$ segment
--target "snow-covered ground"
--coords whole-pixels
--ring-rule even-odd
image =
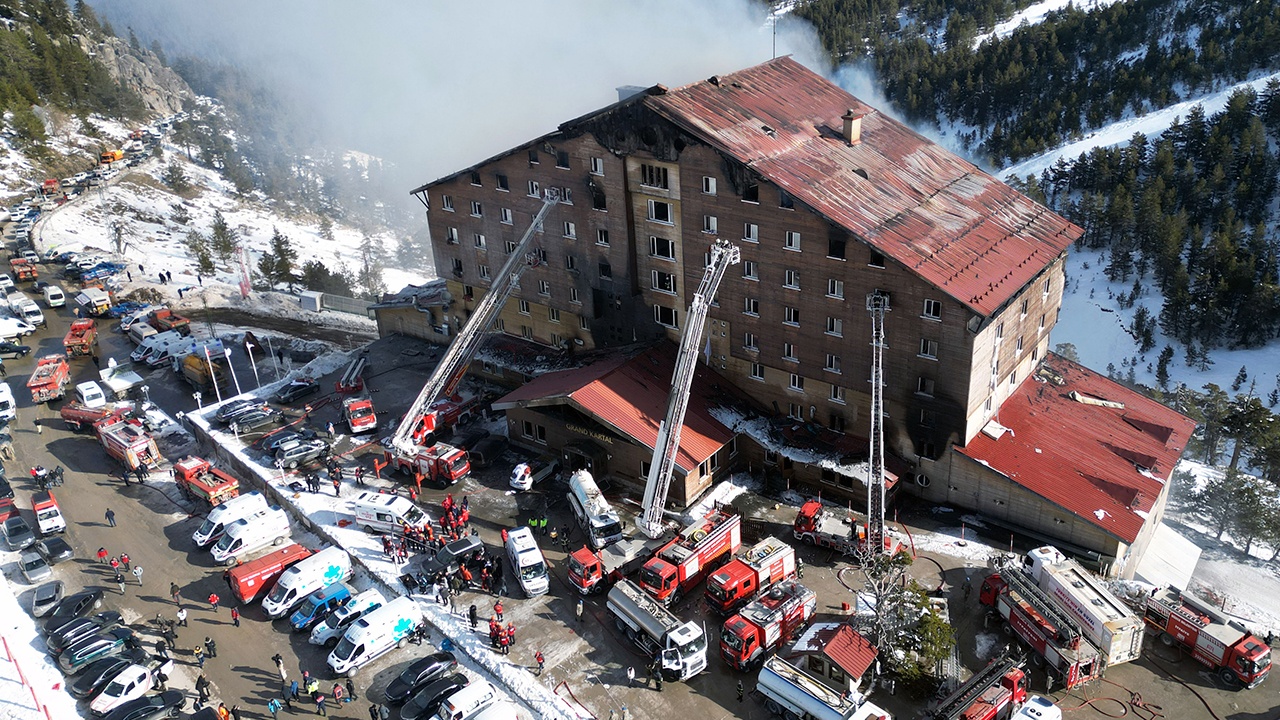
[[[1050,13],[1062,10],[1072,5],[1085,12],[1108,6],[1122,0],[1042,0],[1016,13],[1008,19],[997,24],[992,31],[978,36],[974,39],[974,48],[991,38],[1006,38],[1023,25],[1034,25],[1043,21]]]
[[[0,720],[48,720],[43,709],[48,709],[49,717],[60,719],[78,717],[76,702],[64,689],[64,678],[51,658],[44,651],[43,640],[32,619],[20,605],[14,593],[19,590],[4,578],[0,583],[0,637],[4,640],[0,655]]]

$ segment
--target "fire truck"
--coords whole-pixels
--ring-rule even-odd
[[[377,426],[377,420],[372,400],[366,396],[346,398],[343,403],[343,411],[344,417],[350,428],[352,435],[375,430]]]
[[[32,281],[38,279],[38,271],[35,265],[25,258],[14,258],[9,261],[14,280],[15,282]]]
[[[1255,687],[1268,676],[1271,665],[1270,645],[1200,601],[1171,587],[1154,592],[1147,597],[1144,612],[1144,621],[1160,633],[1160,641],[1168,646],[1178,646],[1190,651],[1195,659],[1215,671],[1219,679],[1229,686]]]
[[[114,414],[121,415],[120,411],[107,407],[90,408],[81,404],[73,402],[67,402],[60,407],[59,414],[67,428],[75,432],[86,426],[93,427],[95,423]]]
[[[994,608],[1005,623],[1005,631],[1015,633],[1033,650],[1032,663],[1046,666],[1069,689],[1077,687],[1100,676],[1104,668],[1104,659],[1096,648],[1084,637],[1077,623],[1062,610],[1018,568],[1009,564],[985,579],[978,598],[982,604]]]
[[[61,354],[44,356],[38,360],[36,367],[29,379],[27,384],[32,396],[33,403],[38,404],[61,398],[65,396],[65,388],[69,380],[69,367],[65,356]]]
[[[766,538],[742,553],[708,578],[706,589],[706,600],[713,610],[723,615],[748,602],[774,584],[795,576],[796,572],[796,560],[793,548],[783,541],[771,537]]]
[[[721,635],[721,655],[731,667],[743,671],[763,663],[766,656],[792,637],[810,621],[816,609],[816,593],[794,580],[787,580],[775,584],[759,598],[752,602],[739,613],[725,621]]]
[[[66,357],[80,357],[92,355],[97,342],[96,322],[92,318],[77,320],[72,323],[68,332],[63,339]]]
[[[210,510],[224,501],[239,496],[239,481],[235,478],[211,465],[207,460],[194,456],[189,456],[174,463],[175,479],[184,496],[191,500],[197,501],[204,506],[206,510]]]
[[[142,468],[153,468],[159,463],[161,456],[154,440],[138,420],[112,415],[94,424],[100,442],[108,454],[119,461],[128,472]]]
[[[1022,658],[1008,655],[991,661],[987,666],[959,687],[925,715],[925,720],[1008,720],[1028,698],[1026,690],[1028,677],[1024,669]]]
[[[178,314],[167,308],[158,308],[149,315],[147,322],[159,332],[163,332],[171,330],[176,331],[183,335],[190,335],[190,320]]]
[[[866,527],[856,523],[852,511],[843,511],[846,517],[837,516],[819,500],[812,499],[803,503],[794,522],[793,534],[796,539],[807,544],[832,549],[846,555],[852,555],[860,551],[865,543]],[[906,550],[900,541],[886,533],[884,539],[885,549],[888,554],[895,554]]]
[[[1053,547],[1045,546],[1030,551],[1024,559],[1024,570],[1042,589],[1077,621],[1085,635],[1103,654],[1108,667],[1132,661],[1140,657],[1144,633],[1144,625],[1142,619],[1114,595],[1091,573]]]
[[[715,507],[701,520],[688,526],[659,550],[642,567],[639,576],[639,585],[663,604],[670,605],[683,597],[711,571],[727,561],[741,547],[741,524],[739,515]]]

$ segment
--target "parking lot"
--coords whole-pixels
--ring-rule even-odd
[[[279,680],[270,657],[281,652],[291,679],[308,670],[332,683],[323,650],[308,644],[303,634],[289,634],[285,622],[268,622],[256,607],[244,608],[240,628],[231,624],[222,572],[205,552],[196,552],[189,537],[201,519],[162,482],[125,485],[93,436],[68,432],[57,418],[57,405],[33,407],[24,382],[38,356],[58,351],[72,315],[65,309],[46,312],[50,326],[23,340],[35,349],[29,357],[4,361],[19,410],[12,427],[15,459],[6,465],[21,507],[29,508],[32,489],[25,469],[37,465],[66,468],[66,485],[55,490],[68,523],[67,537],[77,558],[54,568],[70,593],[84,587],[103,587],[107,596],[103,607],[117,609],[149,645],[157,638],[154,616],[172,617],[175,610],[167,585],[175,582],[191,615],[189,628],[178,628],[177,671],[169,686],[191,691],[198,669],[191,649],[207,636],[216,641],[219,655],[204,662],[216,700],[242,706],[244,717],[267,717],[265,702],[279,692]],[[709,636],[708,671],[683,684],[667,684],[662,692],[644,681],[644,657],[615,630],[601,596],[588,598],[583,623],[573,620],[577,595],[566,580],[564,550],[541,538],[551,570],[551,592],[530,601],[510,583],[514,597],[504,598],[505,613],[520,631],[509,661],[533,670],[535,650],[546,655],[546,670],[532,679],[601,719],[626,707],[633,718],[697,713],[710,718],[770,716],[750,691],[753,677],[732,672],[718,656],[719,619],[705,612],[696,594],[675,608],[682,618],[703,622]],[[1067,709],[1095,697],[1112,697],[1129,704],[1135,694],[1161,706],[1164,717],[1212,717],[1200,697],[1222,718],[1274,718],[1274,679],[1250,691],[1226,690],[1191,660],[1174,658],[1168,649],[1149,641],[1147,655],[1139,662],[1110,669],[1105,682],[1070,693],[1052,694]],[[446,493],[469,498],[473,523],[490,550],[499,551],[501,529],[521,525],[545,506],[551,527],[573,527],[564,497],[563,479],[550,479],[527,493],[513,494],[506,485],[511,466],[530,455],[513,451],[449,490],[425,486],[418,502],[435,516]],[[414,342],[388,338],[374,345],[366,381],[383,427],[403,413],[428,373],[436,355]],[[984,663],[976,654],[979,636],[999,632],[983,630],[983,609],[958,591],[966,573],[979,585],[981,571],[954,554],[928,553],[934,563],[917,562],[917,572],[928,585],[944,584],[964,663],[973,670]],[[819,594],[819,620],[845,617],[841,606],[853,598],[836,573],[846,564],[824,551],[798,547],[807,568],[803,582]],[[329,712],[338,717],[367,717],[367,698],[379,700],[382,686],[411,659],[435,651],[426,643],[388,654],[359,675],[359,701]],[[794,509],[744,495],[735,504],[752,517],[753,534],[786,538]],[[195,409],[191,389],[162,367],[147,374],[150,398],[172,414]],[[99,546],[115,555],[124,551],[145,570],[143,585],[129,584],[122,595],[105,568],[92,557]],[[874,700],[904,719],[915,716],[925,700],[908,692],[875,692]],[[358,463],[370,470],[379,448],[343,438],[336,445],[349,469]],[[949,531],[928,509],[905,508],[904,519],[915,534]],[[103,321],[99,357],[122,357],[133,347]],[[466,591],[455,601],[459,617],[474,603],[486,619],[496,598],[492,593]],[[303,422],[321,433],[331,421],[342,431],[336,403],[322,405]],[[9,552],[4,569],[25,608],[31,595]],[[1103,717],[1119,711],[1111,700],[1072,713],[1072,717]],[[72,361],[72,383],[97,376],[88,357]],[[321,380],[321,395],[308,401],[314,405],[331,391],[338,370]],[[242,353],[235,355],[241,382],[253,375]],[[224,597],[216,613],[206,600],[215,591]],[[734,688],[743,679],[749,694],[739,703]],[[384,478],[371,484],[388,489],[405,486]],[[321,543],[295,531],[295,539],[315,548]],[[173,441],[164,450],[174,453],[190,450]],[[115,528],[104,520],[107,507],[115,513]],[[637,681],[627,682],[626,668],[636,667]],[[1043,690],[1043,679],[1037,676],[1032,688]],[[253,433],[226,442],[252,441]],[[484,425],[498,431],[500,418]]]

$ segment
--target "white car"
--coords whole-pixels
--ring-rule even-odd
[[[529,463],[520,463],[513,469],[510,481],[510,485],[513,489],[521,491],[528,491],[537,483],[553,475],[558,469],[559,465],[558,460],[545,456]]]
[[[13,339],[21,336],[32,335],[35,331],[35,327],[24,321],[16,318],[8,317],[0,318],[0,339]]]
[[[115,676],[91,704],[90,709],[95,716],[100,717],[109,713],[116,708],[134,699],[142,697],[157,684],[158,675],[169,675],[174,667],[171,658],[151,668],[135,664],[127,667]]]
[[[105,394],[100,385],[95,381],[86,381],[75,385],[75,393],[78,401],[87,408],[94,408],[105,407],[107,403]]]

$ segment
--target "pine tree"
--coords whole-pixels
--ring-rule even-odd
[[[188,191],[191,186],[184,170],[181,165],[175,161],[171,161],[166,168],[162,176],[162,181],[178,194],[182,194]]]
[[[230,261],[236,250],[238,238],[237,232],[229,226],[225,218],[219,209],[215,214],[211,230],[210,247],[213,253],[224,265]]]
[[[293,285],[297,280],[296,271],[297,251],[293,248],[288,237],[284,236],[278,229],[273,227],[270,250],[261,257],[259,264],[259,269],[270,284],[288,283],[291,290]]]
[[[1169,365],[1174,356],[1174,350],[1172,346],[1166,345],[1162,350],[1158,358],[1156,370],[1156,376],[1157,382],[1162,389],[1167,389],[1170,378],[1169,371]]]
[[[1229,469],[1222,476],[1211,479],[1191,496],[1195,504],[1195,512],[1210,524],[1217,539],[1221,540],[1222,536],[1230,526],[1236,514],[1236,502],[1244,484],[1236,470]]]
[[[321,237],[329,241],[334,241],[333,224],[328,216],[322,216],[320,222],[319,230]]]
[[[215,271],[213,257],[210,251],[208,238],[195,229],[189,231],[186,237],[186,243],[189,250],[196,261],[199,272],[205,275],[212,275]]]
[[[1234,379],[1231,386],[1233,392],[1238,392],[1241,388],[1248,378],[1247,367],[1242,365]]]
[[[370,233],[365,231],[360,247],[361,266],[357,278],[357,283],[365,297],[375,300],[381,299],[382,294],[386,291],[385,284],[382,278],[383,262],[383,251],[380,242],[376,242]]]

